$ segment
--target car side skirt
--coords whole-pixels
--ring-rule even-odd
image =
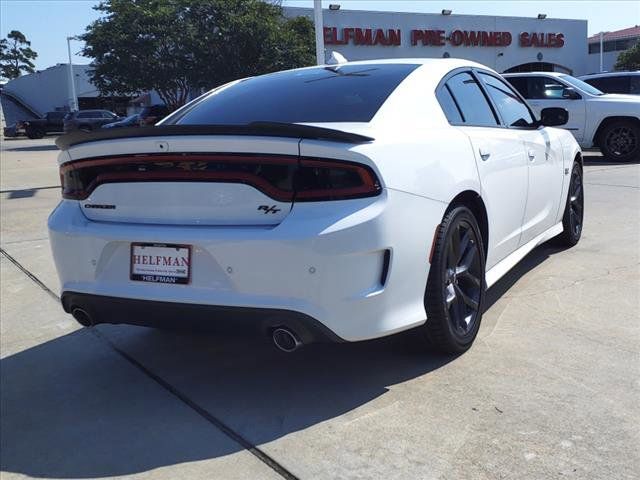
[[[537,246],[558,235],[563,232],[563,226],[561,221],[519,248],[502,260],[485,273],[485,281],[488,289],[494,284],[517,264],[530,252]]]

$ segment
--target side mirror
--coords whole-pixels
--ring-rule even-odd
[[[569,118],[569,114],[567,110],[563,108],[551,107],[542,109],[541,116],[540,125],[552,127],[557,126],[561,126],[567,124]]]
[[[567,87],[563,89],[563,93],[562,97],[565,99],[574,100],[580,99],[582,98],[580,94],[576,92],[573,88],[569,87]]]

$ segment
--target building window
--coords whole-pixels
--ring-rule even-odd
[[[633,47],[638,40],[637,38],[628,38],[626,39],[611,40],[603,42],[604,48],[604,52],[623,51]],[[597,42],[589,44],[589,53],[591,54],[600,53],[600,44],[598,40]]]

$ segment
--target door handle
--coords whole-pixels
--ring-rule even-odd
[[[530,161],[534,161],[536,156],[535,151],[533,150],[528,150],[528,156]]]
[[[491,154],[490,153],[490,152],[485,149],[481,148],[480,147],[479,152],[480,156],[483,161],[487,161]]]

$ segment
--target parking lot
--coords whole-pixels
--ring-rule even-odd
[[[160,331],[129,326],[80,327],[58,304],[59,286],[48,244],[46,218],[60,198],[54,138],[38,140],[3,140],[0,164],[1,196],[1,466],[3,479],[22,477],[89,478],[126,477],[153,478],[286,479],[485,479],[514,478],[632,479],[640,469],[640,164],[613,164],[590,152],[585,158],[586,212],[584,235],[577,247],[565,251],[545,243],[489,291],[487,307],[478,339],[470,351],[456,358],[426,353],[410,332],[385,339],[355,344],[310,345],[291,355],[280,353],[263,337],[223,337],[212,334]]]

